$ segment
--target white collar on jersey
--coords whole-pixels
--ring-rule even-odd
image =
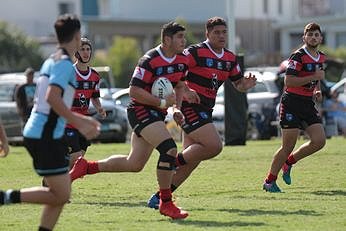
[[[165,60],[166,62],[171,63],[176,59],[176,55],[175,55],[171,58],[165,57],[161,50],[160,46],[162,45],[159,45],[156,47],[155,48],[161,57],[161,58]]]
[[[78,75],[79,76],[83,79],[86,80],[90,77],[91,73],[91,68],[88,68],[89,70],[88,74],[84,75],[81,73],[79,71],[76,65],[76,63],[72,66],[74,66],[75,70]]]
[[[224,50],[223,48],[221,53],[216,53],[211,47],[209,43],[209,40],[208,39],[203,42],[204,43],[205,43],[210,50],[216,57],[221,58],[224,54]]]
[[[311,58],[316,62],[318,62],[320,58],[320,54],[321,53],[317,52],[318,56],[316,58],[312,56],[306,48],[306,46],[303,47],[303,48],[306,53],[307,53],[310,58]]]

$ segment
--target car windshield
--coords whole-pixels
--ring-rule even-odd
[[[13,98],[15,86],[14,84],[1,84],[0,87],[0,102],[8,102],[13,101]]]

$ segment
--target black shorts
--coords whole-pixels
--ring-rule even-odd
[[[322,123],[322,121],[316,108],[315,109],[315,104],[311,97],[301,96],[295,94],[289,93],[284,93],[282,96],[280,106],[280,124],[282,129],[293,128],[305,129],[311,125],[317,123]]]
[[[64,138],[56,140],[40,139],[36,139],[24,138],[24,145],[33,159],[34,168],[38,175],[43,176],[47,176],[64,174],[69,171],[69,158],[67,154],[68,153],[68,149]]]
[[[128,120],[133,130],[138,137],[141,137],[140,132],[141,134],[142,129],[151,124],[158,121],[164,121],[166,116],[162,111],[156,110],[153,108],[142,106],[132,106],[127,108],[127,112]]]
[[[199,104],[190,104],[186,102],[183,102],[181,109],[181,111],[183,114],[185,118],[185,123],[181,126],[185,133],[188,134],[193,131],[201,127],[206,124],[211,123],[212,123],[212,109],[209,109]]]
[[[71,128],[65,128],[65,137],[68,148],[69,154],[81,151],[82,150],[86,152],[89,145],[90,147],[91,143],[91,142],[86,139],[77,129]]]

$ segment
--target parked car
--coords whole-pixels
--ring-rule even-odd
[[[90,104],[89,111],[90,114],[101,123],[101,128],[100,135],[93,141],[108,142],[126,142],[127,137],[128,127],[127,117],[126,110],[122,106],[116,105],[114,101],[109,99],[100,98],[101,105],[106,111],[107,116],[104,118],[97,114],[96,110],[92,104]]]
[[[276,107],[279,102],[281,94],[280,88],[278,86],[278,77],[277,73],[279,69],[276,67],[269,67],[265,68],[247,68],[244,74],[246,75],[250,72],[257,77],[257,81],[256,86],[248,90],[247,94],[248,108],[248,130],[247,139],[269,139],[273,136],[277,136],[277,126],[272,122],[277,120],[277,116]],[[213,116],[218,123],[221,123],[222,117],[224,110],[216,105],[214,108]],[[216,99],[216,104],[224,105],[224,88],[222,84],[218,91]],[[224,126],[217,126],[220,135],[224,135]]]
[[[17,111],[16,103],[14,94],[17,86],[26,83],[26,78],[25,73],[9,73],[7,74],[1,74],[0,77],[0,118],[5,130],[7,134],[9,143],[13,145],[22,144],[23,141],[22,132],[23,123]]]

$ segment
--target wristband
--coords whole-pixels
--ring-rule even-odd
[[[161,99],[160,102],[160,103],[159,107],[162,108],[166,108],[166,103],[167,103],[165,99]]]

